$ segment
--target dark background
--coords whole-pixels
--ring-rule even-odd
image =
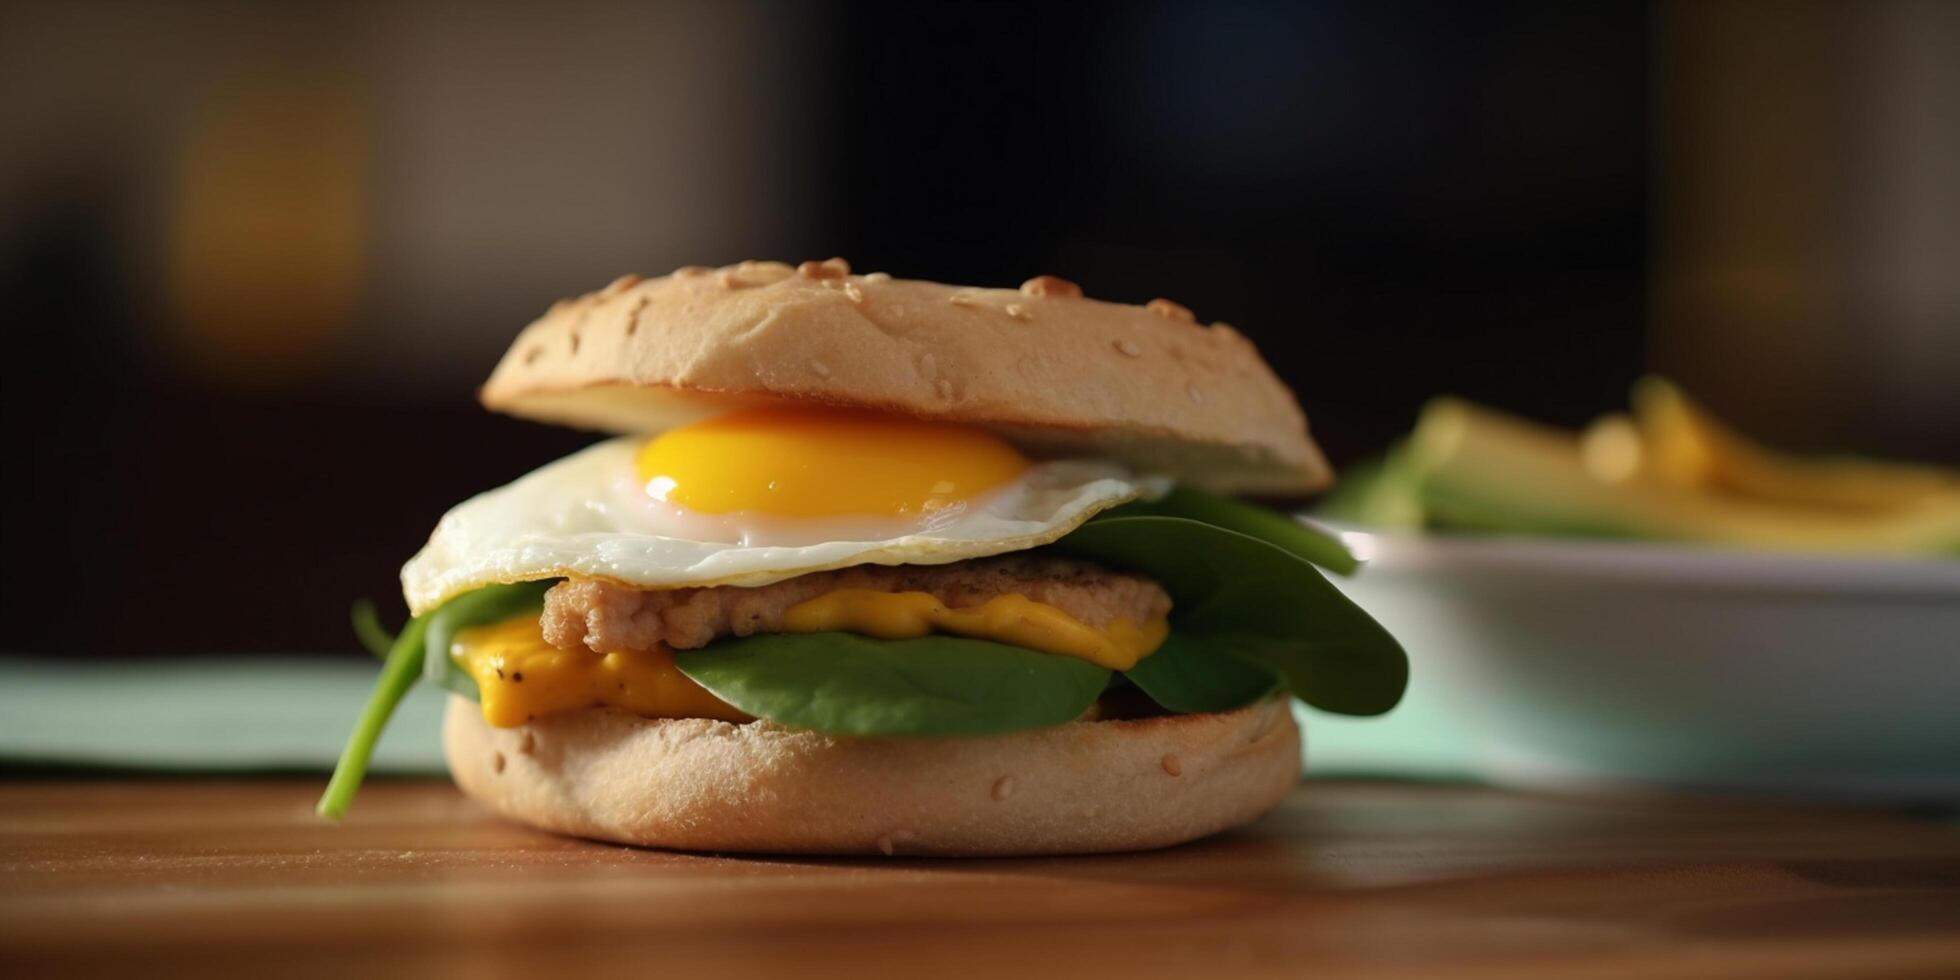
[[[1622,406],[1628,382],[1647,369],[1671,372],[1749,430],[1793,446],[1952,458],[1958,300],[1940,270],[1956,238],[1924,215],[1959,203],[1950,170],[1960,153],[1938,110],[1960,92],[1940,50],[1960,33],[1945,5],[1539,3],[573,4],[4,4],[0,18],[0,303],[4,308],[4,648],[111,655],[350,648],[345,609],[357,595],[394,600],[396,571],[447,507],[588,442],[592,437],[484,414],[472,393],[514,332],[556,298],[681,265],[845,255],[858,270],[998,286],[1053,272],[1103,298],[1140,302],[1162,294],[1245,331],[1294,387],[1336,464],[1365,457],[1406,429],[1424,398],[1446,390],[1564,425]]]

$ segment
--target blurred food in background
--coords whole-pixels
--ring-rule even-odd
[[[1792,456],[1760,445],[1727,427],[1670,381],[1650,376],[1634,386],[1631,412],[1606,415],[1579,432],[1546,426],[1454,397],[1435,398],[1422,410],[1414,431],[1379,460],[1351,468],[1318,513],[1375,528],[1665,540],[1778,551],[1960,556],[1960,470],[1857,458]]]
[[[1960,474],[1938,466],[1780,453],[1729,428],[1669,380],[1651,376],[1635,384],[1629,412],[1608,414],[1577,430],[1544,425],[1457,398],[1437,398],[1422,409],[1414,431],[1377,462],[1350,469],[1317,514],[1359,524],[1346,538],[1367,566],[1340,586],[1405,641],[1413,669],[1408,700],[1382,727],[1322,722],[1317,735],[1337,759],[1354,751],[1386,768],[1532,785],[1644,784],[1907,801],[1960,800],[1960,729],[1951,718],[1960,694],[1960,561]]]
[[[1317,717],[1308,736],[1310,772],[1316,765],[1455,776],[1538,786],[1642,784],[1950,804],[1960,800],[1960,732],[1952,707],[1960,701],[1960,562],[1893,557],[1794,554],[1585,538],[1398,533],[1350,532],[1345,540],[1368,561],[1360,574],[1336,583],[1401,639],[1410,657],[1411,683],[1404,704],[1379,723]]]

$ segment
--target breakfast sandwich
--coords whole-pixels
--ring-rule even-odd
[[[1114,851],[1172,845],[1245,823],[1278,804],[1300,777],[1300,739],[1290,701],[1361,716],[1391,709],[1406,686],[1406,660],[1396,641],[1322,576],[1356,566],[1336,538],[1230,495],[1301,497],[1331,479],[1296,401],[1241,334],[1161,298],[1141,307],[1089,300],[1070,282],[1042,275],[1011,291],[854,274],[838,259],[798,265],[758,262],[622,280],[554,307],[520,334],[480,393],[486,407],[524,418],[619,434],[451,509],[401,574],[411,618],[396,637],[366,625],[386,664],[320,805],[326,817],[346,812],[388,715],[418,680],[452,692],[443,732],[449,768],[462,791],[504,816],[556,832],[638,845],[709,851],[987,855]]]

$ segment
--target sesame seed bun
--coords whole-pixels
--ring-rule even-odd
[[[506,817],[560,833],[637,845],[697,851],[964,856],[993,856],[1123,851],[1175,845],[1251,821],[1277,805],[1299,778],[1299,737],[1286,700],[1274,699],[1232,712],[1119,721],[1084,721],[995,737],[846,739],[759,722],[739,724],[701,719],[655,720],[604,708],[551,716],[510,730],[489,727],[472,701],[452,697],[445,724],[445,749],[454,778],[465,793]]]
[[[715,270],[693,266],[653,280],[626,276],[597,292],[560,302],[522,332],[481,391],[485,406],[520,417],[607,431],[656,432],[738,405],[789,399],[861,407],[985,425],[1038,456],[1091,455],[1111,458],[1221,493],[1295,494],[1323,487],[1331,474],[1292,395],[1243,336],[1227,325],[1201,326],[1188,309],[1163,299],[1139,307],[1086,299],[1074,284],[1045,275],[1015,290],[974,288],[851,273],[841,259],[820,263],[748,262]]]

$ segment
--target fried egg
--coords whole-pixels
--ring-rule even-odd
[[[602,442],[465,502],[443,516],[429,542],[403,569],[404,595],[416,615],[483,585],[572,576],[596,578],[636,588],[763,585],[798,575],[859,564],[940,564],[1033,548],[1055,541],[1104,508],[1167,491],[1168,479],[1134,474],[1120,464],[1099,460],[1031,461],[999,437],[981,428],[851,410],[762,408],[736,412],[649,438],[624,437]]]

